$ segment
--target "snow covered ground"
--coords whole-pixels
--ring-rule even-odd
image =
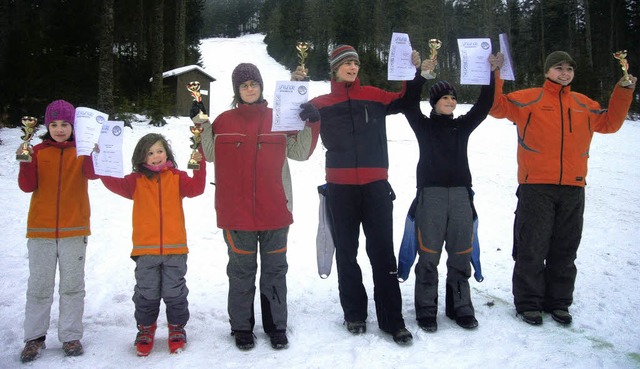
[[[415,339],[410,347],[400,347],[377,328],[372,293],[371,271],[363,246],[359,257],[370,298],[368,333],[357,337],[346,332],[339,303],[335,268],[326,281],[317,276],[315,244],[318,203],[316,186],[324,182],[324,149],[320,144],[308,162],[291,162],[294,190],[294,223],[290,230],[288,254],[289,349],[274,351],[262,330],[259,305],[256,299],[256,348],[245,353],[236,349],[229,328],[227,313],[226,247],[216,223],[213,205],[214,186],[208,186],[203,196],[184,200],[190,249],[187,278],[191,316],[187,329],[189,341],[183,354],[168,354],[164,312],[162,307],[155,349],[148,358],[137,358],[132,344],[136,333],[133,311],[134,262],[128,257],[131,250],[131,202],[109,192],[99,181],[91,181],[92,228],[86,264],[85,355],[66,359],[57,338],[57,291],[47,343],[48,349],[32,364],[21,364],[18,357],[23,345],[22,327],[28,270],[25,230],[30,195],[20,191],[17,185],[18,164],[14,161],[20,135],[19,129],[0,129],[1,188],[4,192],[0,222],[2,233],[0,268],[0,330],[6,347],[0,353],[0,368],[243,368],[575,368],[640,368],[640,294],[640,263],[636,253],[640,236],[640,170],[640,124],[629,120],[616,135],[596,135],[592,145],[583,238],[577,261],[578,269],[572,325],[564,328],[545,315],[545,324],[534,328],[516,318],[511,295],[511,246],[513,213],[516,203],[516,138],[514,126],[508,121],[489,118],[471,135],[470,160],[480,221],[479,236],[485,280],[481,284],[472,279],[472,295],[480,328],[467,332],[444,316],[444,287],[441,282],[441,302],[438,333],[430,334],[417,328],[413,303],[414,273],[401,286],[405,320]],[[203,68],[217,79],[210,87],[212,117],[229,108],[232,94],[230,73],[239,62],[252,62],[260,68],[265,84],[265,97],[271,102],[276,80],[288,80],[290,73],[268,56],[262,34],[230,39],[202,40]],[[397,194],[394,213],[395,245],[399,248],[406,212],[415,192],[415,171],[418,149],[412,132],[402,115],[388,117],[390,181]],[[150,127],[145,120],[134,124],[132,130],[126,128],[124,156],[127,162],[138,139],[148,132],[160,132],[171,140],[180,168],[186,168],[189,154],[189,119],[169,118],[167,127]],[[327,93],[330,86],[325,82],[311,82],[311,96]],[[440,265],[441,281],[445,280],[445,255]],[[459,115],[470,108],[462,103],[455,112]],[[213,167],[209,164],[209,182],[213,182]],[[424,101],[423,112],[427,113],[431,107]]]

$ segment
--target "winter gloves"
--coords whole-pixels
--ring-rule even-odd
[[[299,115],[302,121],[316,122],[320,120],[320,114],[317,108],[310,103],[304,103],[299,106],[303,109],[302,110]]]

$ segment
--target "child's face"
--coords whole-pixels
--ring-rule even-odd
[[[50,136],[57,142],[63,142],[67,141],[70,137],[73,131],[73,126],[68,122],[60,120],[55,120],[49,123],[48,129]]]
[[[564,86],[569,85],[572,81],[574,77],[574,68],[568,63],[562,63],[551,67],[545,74],[545,77],[552,81]]]
[[[167,159],[167,154],[165,149],[161,141],[159,141],[152,145],[147,153],[146,160],[146,164],[152,166],[156,166],[165,164]]]
[[[240,98],[244,103],[249,104],[255,103],[260,97],[261,93],[261,89],[260,84],[256,81],[252,80],[248,80],[240,84],[239,87]]]
[[[336,71],[335,76],[335,80],[338,82],[354,82],[358,75],[360,65],[357,59],[349,59],[340,65]]]
[[[434,108],[436,112],[441,115],[451,115],[455,109],[457,105],[457,98],[452,95],[445,95],[439,99],[435,105]]]

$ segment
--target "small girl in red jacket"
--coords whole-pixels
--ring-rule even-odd
[[[189,315],[187,296],[188,292],[185,277],[187,269],[187,242],[184,213],[182,203],[183,197],[196,197],[204,192],[206,176],[206,169],[204,165],[194,172],[193,179],[187,173],[177,169],[173,153],[166,139],[161,134],[151,133],[141,138],[134,150],[132,158],[133,172],[123,178],[101,177],[104,184],[109,190],[133,201],[133,248],[131,256],[136,263],[135,273],[136,283],[133,298],[138,331],[135,342],[137,356],[148,356],[153,347],[154,338],[160,306],[160,299],[164,300],[169,330],[168,344],[171,353],[181,352],[187,340],[185,328]],[[192,157],[198,162],[202,160],[202,154],[198,152]]]
[[[67,101],[57,100],[47,105],[44,122],[48,131],[41,137],[43,142],[30,149],[31,161],[21,162],[18,180],[20,189],[25,192],[32,193],[27,222],[29,273],[25,310],[24,331],[25,346],[21,354],[21,362],[34,361],[45,347],[45,339],[49,325],[57,268],[60,270],[58,339],[62,342],[65,356],[80,356],[84,351],[80,340],[83,335],[83,318],[85,290],[84,273],[87,239],[90,234],[90,206],[88,192],[88,179],[96,179],[91,158],[76,155],[74,132],[75,108]]]

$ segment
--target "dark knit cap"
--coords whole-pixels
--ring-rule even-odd
[[[68,102],[64,100],[55,100],[48,105],[46,109],[44,122],[47,129],[51,122],[56,120],[60,120],[68,122],[73,126],[75,118],[75,107]]]
[[[348,45],[339,45],[334,48],[332,52],[330,53],[328,61],[329,61],[331,71],[337,70],[339,66],[349,59],[356,59],[359,63],[359,57],[356,51],[352,46]]]
[[[545,61],[544,68],[545,73],[552,67],[565,62],[571,65],[575,70],[576,66],[576,63],[569,54],[563,51],[554,51],[548,55]]]
[[[247,81],[252,80],[258,82],[262,91],[264,90],[263,85],[263,81],[260,72],[257,67],[253,64],[249,63],[241,63],[233,70],[232,75],[232,83],[235,96],[239,98],[240,97],[239,90],[239,86],[243,83]]]
[[[457,100],[457,96],[455,88],[447,81],[442,80],[439,81],[430,88],[430,103],[432,107],[436,107],[435,106],[439,99],[446,95],[453,95]]]

